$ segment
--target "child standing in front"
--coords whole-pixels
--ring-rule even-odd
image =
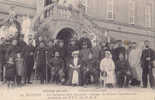
[[[10,57],[5,67],[6,70],[5,75],[6,80],[8,85],[8,87],[12,87],[15,82],[15,80],[16,68],[15,63],[13,57]]]
[[[100,71],[104,73],[106,77],[105,76],[104,82],[105,86],[109,88],[113,88],[114,87],[116,82],[115,69],[115,65],[113,59],[112,61],[112,56],[110,52],[111,51],[105,51],[105,58],[102,59],[100,65]]]

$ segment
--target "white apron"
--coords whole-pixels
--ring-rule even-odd
[[[72,84],[79,84],[79,73],[75,70],[73,71]]]

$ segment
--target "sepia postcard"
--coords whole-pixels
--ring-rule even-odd
[[[0,100],[155,100],[155,0],[0,0]]]

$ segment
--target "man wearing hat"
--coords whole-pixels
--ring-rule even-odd
[[[152,88],[152,72],[151,63],[153,59],[154,55],[155,57],[155,53],[150,47],[150,41],[146,40],[147,41],[144,41],[145,48],[143,49],[141,59],[142,74],[143,88],[147,88],[148,83],[147,85],[148,81],[148,75],[149,77],[150,85]]]

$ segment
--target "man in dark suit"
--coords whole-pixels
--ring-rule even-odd
[[[24,51],[25,49],[25,57],[24,55],[26,69],[25,74],[25,83],[31,84],[30,80],[32,71],[33,71],[34,61],[34,55],[35,47],[33,45],[33,40],[31,39],[29,39],[28,44],[25,48]]]
[[[150,47],[150,43],[147,39],[146,41],[144,41],[145,48],[144,49],[142,52],[141,61],[141,66],[143,71],[142,74],[143,87],[146,88],[147,88],[148,78],[148,74],[149,76],[150,85],[152,88],[152,78],[153,78],[152,74],[152,70],[151,63],[155,54],[153,53],[155,53]]]

